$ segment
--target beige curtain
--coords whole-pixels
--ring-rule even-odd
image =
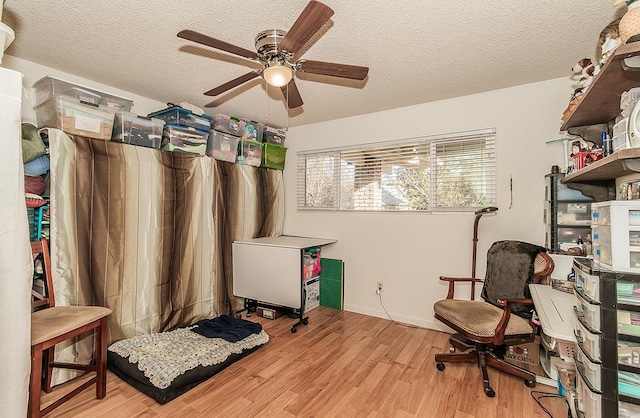
[[[192,154],[169,152],[75,136],[71,137],[58,130],[48,129],[51,152],[51,239],[52,263],[57,303],[61,305],[104,305],[114,310],[109,319],[109,342],[129,337],[167,330],[232,311],[237,304],[233,298],[230,251],[233,240],[281,234],[283,218],[282,172],[222,162]],[[91,341],[63,348],[59,355],[80,358],[91,358]]]

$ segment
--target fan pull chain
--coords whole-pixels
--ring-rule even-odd
[[[286,127],[285,132],[288,132],[289,124],[289,93],[289,84],[287,84],[286,93],[286,115],[287,115],[286,122]]]
[[[265,82],[266,88],[265,103],[265,123],[267,126],[269,121],[268,116],[268,100],[269,96],[268,89],[269,83],[266,82],[266,79]]]

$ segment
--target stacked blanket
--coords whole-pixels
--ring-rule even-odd
[[[134,387],[153,398],[160,403],[165,403],[196,386],[234,362],[268,342],[269,337],[259,324],[249,321],[226,316],[202,321],[193,326],[178,329],[168,332],[144,335],[118,341],[108,347],[108,365],[111,370]]]

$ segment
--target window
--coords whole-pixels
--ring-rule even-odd
[[[495,128],[487,130],[423,137],[397,141],[317,151],[305,151],[297,153],[297,199],[298,209],[372,211],[401,211],[474,210],[480,207],[496,204],[495,187]]]

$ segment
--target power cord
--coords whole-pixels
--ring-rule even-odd
[[[393,323],[397,325],[403,326],[411,328],[422,329],[424,329],[424,327],[417,326],[409,324],[399,322],[393,319],[389,313],[386,309],[383,303],[382,296],[382,292],[378,292],[379,300],[380,304],[387,316],[391,321]]]
[[[552,394],[544,392],[536,391],[532,391],[531,394],[532,397],[541,408],[549,417],[553,418],[553,416],[547,408],[541,404],[540,399],[547,398],[562,398],[567,406],[568,413],[567,417],[572,418],[571,409],[569,403],[566,398],[562,395],[556,394]],[[536,395],[542,395],[537,397]]]

